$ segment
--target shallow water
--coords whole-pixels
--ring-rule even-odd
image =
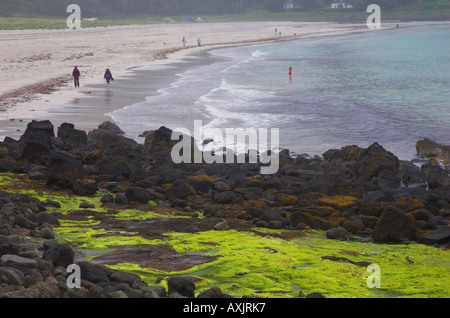
[[[280,128],[280,146],[299,153],[321,154],[331,148],[340,148],[347,145],[366,147],[376,141],[402,159],[409,160],[416,156],[415,144],[419,139],[430,138],[440,143],[448,144],[450,139],[450,48],[450,26],[437,25],[422,27],[409,27],[342,36],[311,39],[304,39],[218,49],[209,52],[212,56],[222,58],[218,62],[181,73],[170,86],[159,90],[157,95],[149,96],[145,102],[134,104],[109,114],[129,136],[136,137],[144,131],[157,129],[163,125],[172,129],[183,127],[193,132],[194,120],[202,120],[203,126],[211,128]],[[288,76],[288,67],[293,67],[294,75],[292,82]]]

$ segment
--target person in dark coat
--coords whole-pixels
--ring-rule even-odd
[[[79,87],[80,86],[79,82],[79,78],[81,74],[78,68],[77,67],[76,65],[75,67],[72,74],[74,79],[74,83],[75,87]]]
[[[106,83],[107,87],[109,87],[111,81],[115,80],[114,79],[110,70],[108,69],[106,69],[104,76],[104,80],[105,78],[107,85]]]

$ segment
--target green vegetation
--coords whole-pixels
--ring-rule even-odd
[[[450,257],[448,250],[413,243],[392,245],[358,241],[355,236],[349,241],[328,240],[323,231],[312,231],[272,230],[259,228],[222,231],[207,230],[194,233],[184,233],[167,230],[154,237],[143,237],[139,233],[121,226],[122,222],[156,219],[172,219],[186,216],[171,209],[164,208],[151,201],[144,209],[114,210],[101,205],[100,194],[90,197],[80,197],[61,192],[56,193],[42,186],[42,182],[27,180],[26,176],[6,174],[0,174],[0,189],[19,194],[28,194],[36,197],[42,201],[53,200],[61,203],[61,208],[47,211],[61,213],[60,227],[53,228],[58,241],[75,245],[84,257],[89,259],[103,256],[125,246],[170,246],[179,259],[184,255],[211,256],[210,261],[199,265],[192,264],[190,268],[179,271],[163,271],[124,261],[109,267],[139,274],[148,284],[166,286],[166,278],[177,276],[194,276],[201,280],[195,285],[197,294],[216,285],[224,292],[234,296],[254,296],[272,298],[288,298],[303,297],[312,292],[319,292],[330,298],[378,298],[404,297],[409,298],[446,298],[450,297],[449,273]],[[367,264],[377,264],[381,271],[381,288],[369,288],[366,283],[372,272],[367,271]],[[322,197],[322,204],[340,207],[354,203],[354,197]],[[78,205],[82,202],[96,205],[91,214],[84,212],[80,215]]]
[[[197,293],[217,285],[226,293],[237,296],[250,295],[273,298],[281,297],[285,298],[296,297],[318,291],[327,297],[340,298],[360,297],[364,298],[387,297],[449,297],[450,287],[447,283],[450,276],[448,269],[450,258],[447,251],[416,244],[406,245],[381,245],[369,243],[345,242],[326,239],[323,232],[311,232],[304,238],[285,240],[269,235],[262,237],[254,233],[230,230],[225,232],[212,231],[193,234],[167,233],[168,241],[161,241],[157,244],[171,244],[179,253],[204,253],[204,255],[219,256],[216,261],[194,267],[183,272],[167,273],[130,264],[120,264],[112,267],[116,269],[131,271],[140,275],[151,285],[161,278],[184,275],[197,277],[204,280],[197,285]],[[361,267],[345,262],[322,260],[324,256],[344,257],[353,261],[367,261],[379,265],[381,269],[381,289],[369,289],[365,283],[370,275],[365,267]],[[280,234],[279,230],[270,234]]]

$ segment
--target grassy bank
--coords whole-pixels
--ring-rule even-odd
[[[212,23],[225,22],[244,22],[267,21],[319,22],[356,23],[364,23],[369,15],[365,11],[347,10],[335,10],[327,8],[308,12],[282,12],[250,11],[243,14],[233,15],[202,16],[203,21]],[[398,10],[382,11],[382,20],[386,22],[393,21],[450,21],[450,2],[446,1],[438,4],[418,6],[408,6]],[[63,29],[67,27],[65,18],[31,17],[0,17],[0,30],[48,29]],[[94,21],[88,20],[83,20],[81,25],[83,28],[128,25],[135,25],[167,23],[184,23],[192,17],[186,16],[162,17],[154,17],[103,18]]]

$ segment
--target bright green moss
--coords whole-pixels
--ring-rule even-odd
[[[445,297],[450,295],[448,266],[450,262],[448,252],[435,248],[417,244],[411,245],[383,245],[367,243],[334,241],[326,239],[322,233],[316,232],[305,238],[288,241],[268,236],[263,238],[250,232],[225,231],[212,231],[194,234],[169,233],[170,243],[179,253],[201,253],[218,256],[216,261],[198,266],[186,271],[175,273],[166,273],[165,277],[176,275],[196,276],[204,280],[197,285],[197,293],[213,286],[218,286],[225,292],[236,296],[251,295],[266,297],[296,297],[318,291],[328,297]],[[366,268],[343,262],[321,260],[322,256],[331,256],[344,257],[355,262],[365,261],[377,264],[381,269],[381,289],[368,289],[366,282],[370,274]],[[140,269],[140,274],[151,283],[155,277],[155,272]],[[205,242],[219,244],[213,247]],[[164,273],[158,272],[159,277]]]
[[[119,210],[115,215],[114,213],[113,217],[119,220],[146,220],[151,219],[166,218],[181,217],[179,216],[175,216],[169,213],[170,214],[164,213],[160,213],[152,211],[129,210],[128,210]]]

